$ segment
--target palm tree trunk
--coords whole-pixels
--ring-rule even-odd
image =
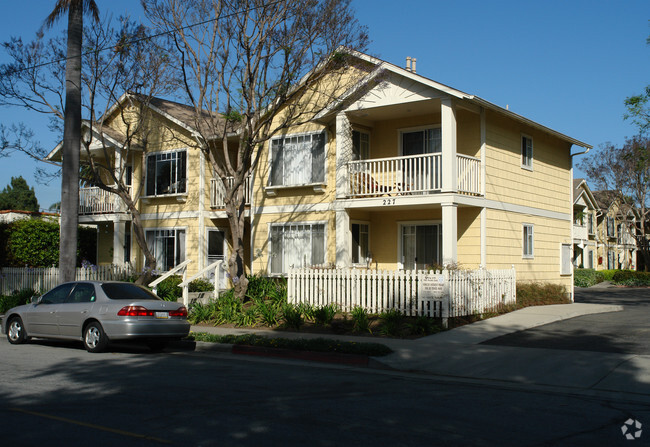
[[[62,173],[60,243],[59,265],[61,282],[71,281],[75,279],[79,196],[79,163],[81,139],[81,51],[82,45],[83,11],[82,2],[72,1],[69,7],[68,14],[66,80]]]

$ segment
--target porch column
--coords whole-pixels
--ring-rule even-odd
[[[121,221],[116,219],[113,224],[113,258],[112,263],[117,266],[124,266],[124,247],[125,243],[126,223],[125,221]]]
[[[451,97],[441,99],[442,156],[442,192],[457,192],[457,134],[456,105]]]
[[[345,198],[347,194],[347,172],[346,163],[352,159],[352,134],[349,120],[345,112],[340,112],[336,117],[336,198]]]
[[[339,268],[349,267],[351,264],[351,254],[350,250],[351,244],[350,218],[346,210],[337,210],[335,219],[336,231],[335,237],[336,243],[336,267]]]
[[[451,203],[442,204],[442,261],[444,266],[457,263],[457,204]]]

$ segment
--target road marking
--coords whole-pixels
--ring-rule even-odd
[[[11,411],[22,413],[30,415],[54,420],[68,423],[94,429],[130,437],[149,440],[164,444],[172,444],[171,441],[150,436],[126,431],[89,423],[52,415],[16,408],[10,408]]]

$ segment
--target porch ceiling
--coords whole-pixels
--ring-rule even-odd
[[[399,118],[405,118],[437,113],[440,113],[440,99],[429,99],[425,100],[366,108],[348,111],[348,115],[353,119],[369,121],[381,121]]]

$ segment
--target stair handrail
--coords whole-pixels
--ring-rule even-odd
[[[212,269],[214,269],[215,276],[214,277],[214,286],[213,297],[218,300],[219,294],[219,272],[220,268],[225,261],[221,259],[214,262],[202,269],[197,273],[190,278],[183,281],[178,286],[183,288],[183,293],[184,305],[187,307],[189,304],[189,290],[188,292],[189,285],[193,280],[201,276]]]

